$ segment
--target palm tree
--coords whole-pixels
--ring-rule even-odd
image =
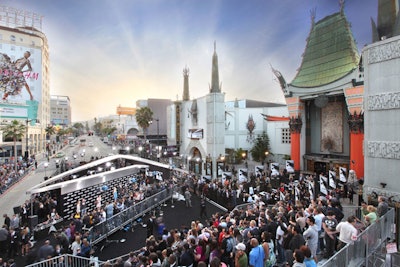
[[[137,123],[142,129],[143,131],[144,140],[146,140],[146,134],[147,128],[148,128],[153,117],[153,111],[148,107],[143,107],[137,110],[135,115]]]
[[[45,130],[46,136],[46,140],[49,140],[51,135],[55,134],[55,130],[53,126],[51,125],[50,125],[46,127]]]
[[[14,143],[14,148],[15,168],[16,173],[18,169],[17,166],[17,146],[16,144],[17,140],[21,140],[25,134],[26,132],[26,128],[25,124],[21,123],[17,120],[13,120],[10,124],[6,125],[1,128],[5,137],[8,138],[12,138],[12,139]]]

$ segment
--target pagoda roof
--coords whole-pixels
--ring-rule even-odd
[[[358,67],[359,60],[360,56],[350,28],[350,25],[343,12],[338,12],[322,19],[312,26],[307,42],[301,65],[297,72],[296,76],[290,84],[291,86],[303,88],[312,88],[326,85],[341,79]]]

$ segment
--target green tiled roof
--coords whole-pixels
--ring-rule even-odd
[[[315,24],[312,28],[308,38],[302,62],[296,76],[290,84],[294,86],[307,88],[316,87],[328,84],[342,78],[357,67],[359,62],[359,54],[348,22],[344,14],[340,12],[326,17]]]

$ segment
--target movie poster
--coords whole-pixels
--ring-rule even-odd
[[[255,173],[256,177],[257,177],[261,178],[262,176],[263,171],[264,173],[264,166],[260,165],[256,166],[255,167]]]
[[[286,169],[288,173],[294,173],[295,169],[294,171],[294,160],[286,160]]]
[[[238,171],[238,182],[240,183],[247,182],[248,174],[248,170],[246,169],[240,168]]]
[[[272,163],[270,164],[271,176],[278,176],[279,174],[279,163]]]

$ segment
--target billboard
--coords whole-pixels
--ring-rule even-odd
[[[2,117],[11,118],[27,117],[36,119],[38,102],[41,98],[42,90],[42,74],[41,70],[42,66],[42,55],[41,50],[26,46],[20,46],[15,44],[2,44],[2,50],[0,53],[0,102],[2,110]],[[22,109],[26,109],[27,115],[22,115]]]
[[[203,129],[189,129],[188,132],[188,138],[193,139],[202,139],[203,137]]]
[[[117,114],[120,115],[135,115],[136,112],[136,108],[126,107],[118,106],[117,109]]]

